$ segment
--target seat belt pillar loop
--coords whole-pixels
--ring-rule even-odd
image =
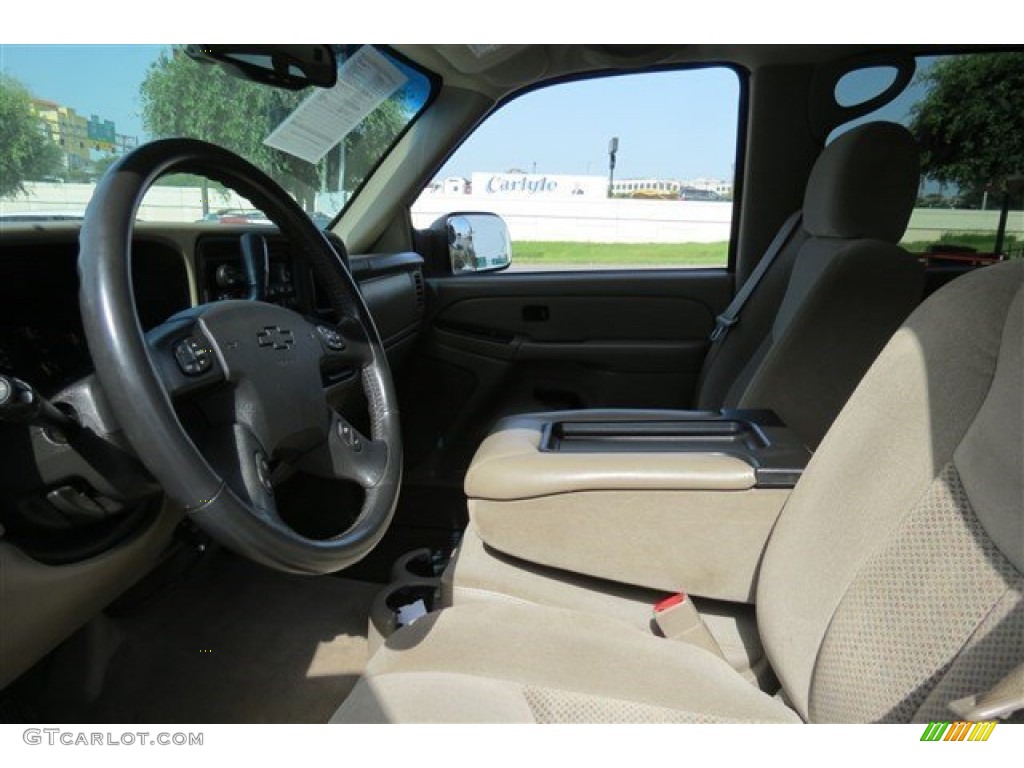
[[[730,328],[736,324],[745,305],[777,258],[792,238],[802,219],[801,211],[798,211],[790,216],[784,223],[757,266],[737,293],[728,307],[716,320],[716,325],[708,340],[713,344],[724,339]]]
[[[709,338],[709,340],[712,344],[722,340],[729,331],[737,322],[739,318],[733,317],[729,317],[723,314],[716,317],[716,324]]]

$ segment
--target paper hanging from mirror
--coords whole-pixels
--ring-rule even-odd
[[[389,59],[370,45],[364,45],[339,68],[337,83],[332,89],[319,89],[305,100],[279,125],[264,140],[264,144],[292,155],[313,164],[317,163],[337,144],[404,84],[407,78]]]

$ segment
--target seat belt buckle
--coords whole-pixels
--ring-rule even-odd
[[[659,601],[654,607],[654,621],[664,638],[686,642],[702,648],[724,659],[721,648],[708,629],[689,596],[683,591]]]
[[[949,709],[959,717],[974,722],[1009,718],[1019,711],[1024,711],[1024,665],[1023,663],[1009,673],[989,691],[948,702]]]
[[[710,343],[716,343],[725,336],[728,332],[739,320],[735,317],[728,317],[724,315],[720,315],[716,317],[716,324],[709,338]]]

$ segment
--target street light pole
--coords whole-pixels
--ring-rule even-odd
[[[619,141],[618,137],[612,137],[608,144],[609,164],[609,180],[607,197],[611,198],[613,195],[614,172],[616,164],[616,156],[619,145]]]

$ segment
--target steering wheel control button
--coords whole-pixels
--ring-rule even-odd
[[[254,456],[255,465],[258,479],[267,491],[269,493],[273,494],[274,490],[273,484],[271,480],[271,473],[269,465],[265,455],[261,451],[257,451]]]
[[[257,335],[257,342],[260,347],[268,347],[277,350],[285,350],[294,345],[294,337],[291,330],[283,329],[277,326],[265,326]]]
[[[317,325],[316,329],[324,343],[331,351],[343,351],[346,345],[342,336],[338,331],[325,325]]]
[[[356,452],[361,452],[363,445],[358,433],[346,422],[343,421],[338,424],[338,432],[344,444]]]
[[[182,372],[187,375],[194,376],[200,375],[210,370],[213,364],[213,356],[211,350],[194,337],[188,337],[174,346],[174,356]]]

